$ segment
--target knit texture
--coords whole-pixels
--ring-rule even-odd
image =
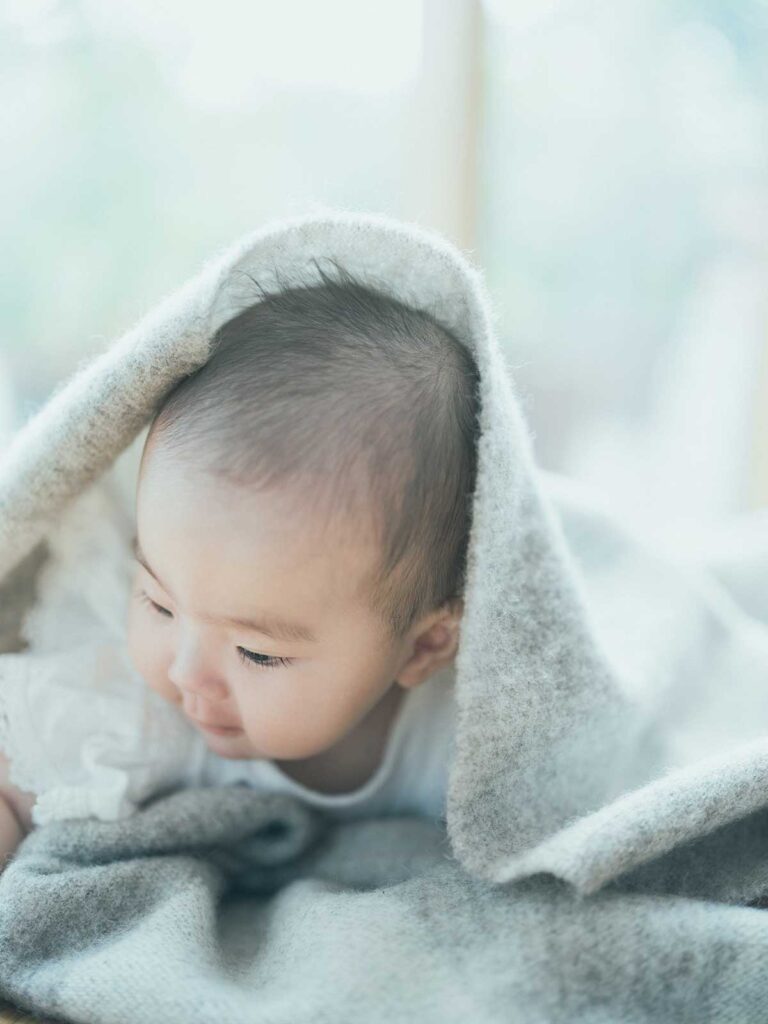
[[[382,215],[334,210],[267,224],[217,254],[194,277],[74,374],[18,433],[0,461],[0,649],[15,650],[46,540],[65,509],[89,488],[116,488],[154,409],[174,383],[206,361],[215,330],[253,299],[252,277],[268,287],[312,279],[314,260],[330,257],[403,302],[432,312],[472,350],[481,375],[480,441],[464,611],[456,667],[457,732],[443,829],[421,819],[391,818],[335,825],[296,801],[240,789],[170,791],[121,822],[57,821],[32,831],[0,878],[0,994],[35,1012],[83,1022],[278,1022],[475,1021],[743,1021],[764,1019],[768,918],[752,906],[768,894],[765,838],[768,831],[768,618],[740,595],[757,592],[745,547],[716,565],[663,556],[618,523],[588,489],[537,468],[516,388],[498,343],[498,325],[481,270],[441,235]],[[751,545],[766,550],[765,530],[743,534]]]

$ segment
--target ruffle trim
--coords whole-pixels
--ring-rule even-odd
[[[56,819],[91,817],[110,822],[127,816],[157,791],[195,783],[201,773],[205,750],[204,741],[178,710],[147,687],[143,679],[131,669],[125,650],[111,643],[94,641],[66,651],[37,655],[27,652],[0,656],[0,748],[9,760],[9,783],[37,797],[31,811],[33,824],[41,825]]]

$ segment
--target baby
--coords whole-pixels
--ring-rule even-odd
[[[268,294],[220,327],[208,362],[171,389],[152,420],[142,454],[136,494],[135,570],[127,626],[127,656],[147,685],[186,717],[213,755],[226,761],[268,761],[297,783],[320,794],[343,794],[364,787],[376,772],[407,695],[452,662],[457,650],[476,463],[478,374],[470,352],[430,315],[410,308],[359,281],[337,264],[337,277],[318,269],[322,281]],[[0,755],[0,867],[32,825],[30,811],[35,798],[10,784],[7,760]]]

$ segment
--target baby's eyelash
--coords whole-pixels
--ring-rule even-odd
[[[269,656],[237,647],[238,653],[241,659],[248,664],[266,668],[291,665],[293,659]]]
[[[238,647],[238,654],[242,661],[251,666],[256,666],[264,668],[270,668],[290,665],[294,659],[269,656]],[[166,617],[172,617],[172,613],[152,600],[144,590],[138,590],[138,596],[156,612]]]
[[[145,591],[139,589],[138,594],[139,598],[157,612],[167,617],[171,617],[170,611],[160,606],[150,598]]]

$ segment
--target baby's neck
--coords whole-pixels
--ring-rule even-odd
[[[391,687],[355,728],[329,749],[308,758],[289,760],[274,760],[275,764],[286,774],[303,785],[322,793],[339,794],[360,788],[371,778],[379,766],[385,749],[390,730],[407,691],[398,684],[394,682]]]

